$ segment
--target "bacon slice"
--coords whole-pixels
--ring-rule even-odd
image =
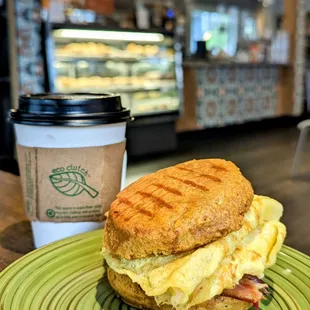
[[[263,299],[265,299],[264,294],[268,295],[269,293],[267,289],[268,285],[261,280],[254,276],[248,275],[244,275],[244,277],[240,280],[239,284],[232,289],[225,289],[221,295],[224,296],[233,298],[253,303],[254,307],[258,309],[259,302]]]

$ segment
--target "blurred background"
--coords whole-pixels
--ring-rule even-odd
[[[281,201],[286,207],[284,222],[289,223],[289,236],[286,243],[290,245],[290,231],[303,229],[310,193],[310,161],[308,164],[310,145],[307,141],[307,135],[310,124],[307,120],[310,86],[307,60],[310,56],[310,0],[161,0],[0,0],[0,142],[0,170],[4,170],[18,175],[12,126],[7,122],[7,111],[17,106],[18,95],[24,93],[57,92],[112,92],[121,94],[123,105],[131,109],[135,121],[127,126],[127,147],[129,158],[127,183],[161,168],[194,158],[220,157],[234,161],[251,181],[257,193],[271,196]],[[295,247],[309,254],[310,234],[306,234]],[[300,131],[302,133],[293,171],[292,166]],[[291,171],[296,177],[291,179]]]

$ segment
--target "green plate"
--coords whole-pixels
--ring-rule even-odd
[[[95,231],[59,241],[30,253],[6,268],[0,275],[0,310],[67,310],[71,309],[88,310],[110,309],[115,310],[128,310],[133,308],[127,305],[117,298],[104,276],[103,260],[100,254],[101,246],[101,231]],[[304,310],[310,310],[310,257],[288,247],[284,246],[278,256],[276,265],[267,271],[265,280],[270,287],[271,295],[261,305],[261,309]]]

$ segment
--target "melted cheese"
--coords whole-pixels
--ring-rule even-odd
[[[285,226],[279,220],[284,209],[280,203],[268,197],[255,196],[252,204],[249,210],[245,215],[243,224],[240,230],[233,232],[218,240],[196,250],[178,255],[157,256],[140,259],[129,260],[112,256],[104,247],[102,253],[109,266],[115,271],[121,274],[125,274],[140,285],[147,295],[154,296],[158,304],[167,303],[172,305],[177,309],[185,309],[210,299],[219,294],[226,288],[231,288],[236,285],[245,273],[251,274],[259,277],[263,276],[264,269],[275,263],[277,253],[281,247],[286,234]]]

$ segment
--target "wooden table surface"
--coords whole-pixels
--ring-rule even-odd
[[[6,172],[0,171],[0,271],[13,262],[33,249],[31,230],[30,224],[25,215],[23,204],[21,186],[19,177]]]

